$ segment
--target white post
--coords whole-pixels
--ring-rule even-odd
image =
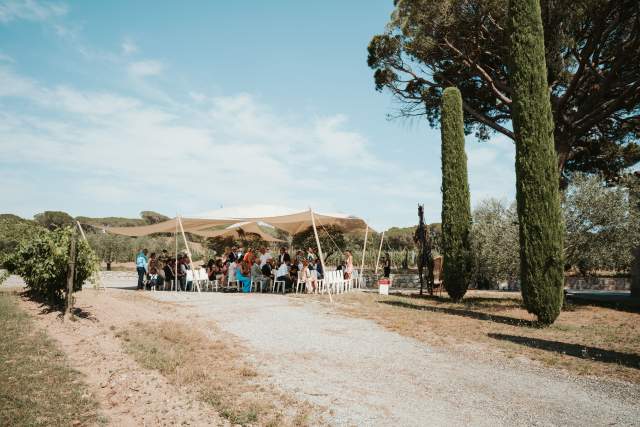
[[[329,285],[326,281],[328,276],[324,260],[324,257],[320,243],[318,235],[313,210],[309,209],[310,214],[315,238],[317,246],[321,264],[323,271],[323,279],[325,282],[325,286],[331,302],[333,302]]]
[[[383,244],[384,237],[385,231],[383,231],[381,237],[381,239],[378,253],[375,267],[375,271],[374,276],[377,277],[377,273],[379,264],[380,257],[381,255],[381,251]]]
[[[98,261],[98,270],[95,274],[96,278],[96,282],[94,287],[97,291],[98,290],[102,287],[103,290],[106,290],[106,288],[102,282],[100,276],[100,261]],[[79,221],[76,221],[77,226],[79,230],[84,241],[89,245],[88,239],[87,239],[82,227]]]
[[[178,216],[178,223],[180,227],[181,233],[185,244],[187,255],[189,259],[192,271],[193,271],[193,262],[191,253],[182,224],[181,218],[182,217]],[[197,280],[195,280],[195,274],[194,276],[193,285],[194,283],[196,287],[199,293],[200,292],[201,292],[199,284]]]
[[[365,236],[364,240],[362,257],[360,271],[358,277],[358,288],[360,288],[360,283],[362,283],[363,279],[363,272],[365,260],[366,250],[367,241],[368,237],[368,224],[367,224],[365,232]]]

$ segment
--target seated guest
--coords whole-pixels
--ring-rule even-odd
[[[271,280],[272,272],[272,267],[273,261],[270,257],[265,263],[265,264],[261,266],[261,272],[263,277],[264,283],[264,288],[262,289],[266,289],[269,284],[269,280]]]
[[[207,264],[206,266],[206,270],[208,278],[211,281],[215,280],[217,272],[217,267],[214,260],[210,259]]]
[[[316,275],[318,280],[322,280],[323,278],[323,273],[322,264],[319,259],[315,259],[312,264],[312,268],[318,273]]]
[[[287,287],[291,289],[293,286],[293,282],[289,274],[289,266],[287,262],[285,262],[281,264],[276,273],[276,277],[278,281],[284,281],[285,283],[285,291]]]
[[[293,287],[293,283],[295,283],[297,281],[298,277],[298,273],[300,270],[297,264],[292,264],[290,265],[289,266],[289,276]]]
[[[263,278],[261,269],[259,263],[259,259],[255,258],[254,257],[253,264],[251,267],[251,280],[255,282],[259,283],[259,289],[262,290],[264,285],[264,278]]]
[[[242,261],[236,268],[236,277],[238,281],[242,284],[242,293],[246,293],[250,292],[251,288],[251,282],[250,278],[251,270],[249,266],[246,262]]]

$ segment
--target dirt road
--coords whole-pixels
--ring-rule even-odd
[[[41,322],[66,350],[80,349],[71,361],[84,372],[105,404],[113,409],[108,415],[114,424],[173,424],[185,419],[190,425],[217,424],[224,422],[209,409],[170,385],[159,374],[139,369],[122,351],[112,333],[113,325],[136,321],[153,321],[164,317],[179,318],[200,329],[209,321],[215,321],[222,329],[239,338],[249,350],[246,357],[273,386],[299,400],[307,401],[323,411],[323,418],[333,425],[598,425],[638,425],[640,421],[639,386],[619,382],[569,377],[555,370],[541,368],[525,360],[486,361],[428,346],[384,329],[371,321],[340,316],[329,306],[304,299],[278,295],[203,293],[138,292],[117,288],[131,286],[130,276],[111,274],[106,281],[108,290],[99,292],[86,290],[78,295],[78,306],[91,315],[70,329],[47,319]]]

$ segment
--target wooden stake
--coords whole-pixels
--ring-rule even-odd
[[[374,276],[377,277],[377,273],[379,264],[380,257],[381,255],[381,251],[383,244],[384,237],[385,231],[383,231],[381,237],[381,239],[378,253],[375,267],[375,271]]]
[[[94,285],[94,289],[98,290],[101,288],[106,291],[106,288],[102,282],[102,281],[100,277],[100,261],[98,261],[98,270],[95,274],[96,278]],[[87,239],[82,227],[79,221],[76,221],[77,226],[79,230],[84,241],[89,245],[88,239]]]
[[[74,229],[71,238],[70,247],[68,268],[67,275],[67,282],[66,303],[65,318],[71,318],[71,313],[73,302],[73,292],[75,273],[76,247],[76,233]]]
[[[361,266],[358,279],[361,284],[364,280],[363,275],[362,277],[364,267],[366,251],[366,248],[368,236],[368,228],[369,230],[368,224],[366,227],[363,248],[362,258],[361,262]]]
[[[317,231],[313,210],[309,209],[310,214],[315,238],[318,249],[318,253],[320,258],[321,264],[323,271],[323,280],[326,280],[327,275],[327,271],[325,265],[324,258]],[[331,295],[330,288],[327,283],[326,289],[331,302],[333,303],[332,297]]]
[[[191,253],[186,236],[186,234],[185,234],[180,216],[178,216],[178,221],[183,239],[185,244],[187,255],[189,259],[192,272],[194,267]],[[193,284],[191,285],[195,285],[199,293],[201,290],[199,284],[196,280],[193,280]]]

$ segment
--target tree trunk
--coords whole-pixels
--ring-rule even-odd
[[[106,269],[107,271],[111,271],[111,262],[109,261],[107,262],[106,263]]]
[[[636,298],[640,299],[640,246],[633,249],[633,260],[631,268],[631,294],[632,298]]]

